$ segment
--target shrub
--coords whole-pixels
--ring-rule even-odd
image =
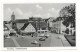
[[[69,30],[68,27],[65,31],[66,34],[69,34]]]

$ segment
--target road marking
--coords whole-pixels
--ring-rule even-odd
[[[11,38],[13,41],[16,47],[20,47],[20,46],[14,37],[11,37]]]

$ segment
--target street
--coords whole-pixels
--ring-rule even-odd
[[[9,39],[5,39],[4,44],[5,47],[39,47],[39,45],[35,45],[30,43],[35,40],[39,42],[41,45],[41,47],[59,47],[70,46],[70,45],[67,40],[62,36],[64,35],[52,33],[48,33],[50,36],[48,38],[47,37],[45,41],[39,41],[39,38],[37,37],[26,36],[22,38],[21,36],[18,37],[14,36]],[[9,40],[10,40],[10,41],[9,42]]]

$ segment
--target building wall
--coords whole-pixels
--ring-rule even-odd
[[[59,33],[63,33],[63,30],[64,32],[66,28],[62,23],[62,21],[55,21],[57,22],[53,22],[52,25],[53,27],[52,28],[54,32]]]
[[[73,28],[71,28],[71,24],[67,27],[69,30],[69,34],[66,35],[73,35],[75,31],[75,29]]]
[[[63,21],[55,21],[57,22],[53,22],[52,25],[53,25],[52,30],[53,32],[62,34],[65,33],[66,28],[70,29],[69,30],[69,34],[66,35],[73,35],[75,31],[73,27],[72,29],[70,24],[68,27],[67,27],[62,24]]]
[[[65,32],[66,28],[67,27],[62,24],[62,22],[64,21],[61,21],[61,32],[62,34],[64,30]]]
[[[49,21],[48,19],[49,27],[53,27],[52,24],[53,19],[54,21],[54,17],[50,17]]]

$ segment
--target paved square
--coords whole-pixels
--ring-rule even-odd
[[[39,41],[39,38],[38,37],[24,36],[23,39],[20,35],[19,37],[14,36],[9,39],[5,39],[4,42],[4,46],[7,47],[39,47],[38,43],[37,45],[33,44],[30,43],[35,40],[39,42],[41,45],[41,47],[59,47],[70,46],[70,45],[63,35],[51,33],[47,33],[50,35],[48,38],[47,37],[45,41]]]

